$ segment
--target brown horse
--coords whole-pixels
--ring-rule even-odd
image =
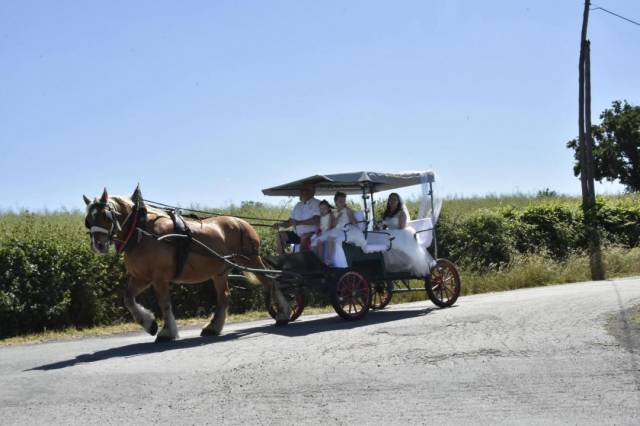
[[[158,326],[153,314],[136,302],[135,298],[148,287],[153,286],[163,316],[164,324],[155,341],[177,339],[178,332],[170,301],[170,283],[199,283],[212,279],[216,290],[217,305],[211,320],[202,330],[201,335],[217,335],[221,333],[225,322],[228,304],[229,292],[228,280],[229,266],[222,260],[201,249],[189,250],[182,268],[177,268],[176,238],[169,238],[163,241],[157,239],[162,236],[175,233],[174,222],[167,212],[146,206],[137,187],[131,198],[110,196],[105,189],[101,197],[91,200],[83,195],[87,208],[85,224],[89,230],[93,250],[101,254],[107,253],[111,244],[115,245],[117,251],[124,252],[124,262],[128,276],[128,284],[124,298],[125,305],[139,324],[152,335],[156,334]],[[260,242],[258,234],[248,223],[238,218],[222,216],[199,220],[184,220],[192,236],[222,256],[233,256],[234,263],[251,268],[266,269],[258,253]],[[277,321],[284,324],[289,317],[289,305],[282,294],[268,277],[256,274],[264,289],[279,305]]]

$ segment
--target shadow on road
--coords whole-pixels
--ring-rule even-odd
[[[357,321],[346,321],[336,317],[331,317],[292,323],[286,326],[278,326],[272,324],[231,331],[220,336],[212,337],[192,337],[170,342],[157,343],[153,342],[137,343],[79,355],[72,359],[61,361],[32,368],[24,371],[44,371],[60,369],[74,366],[78,364],[107,360],[113,358],[131,357],[196,347],[233,340],[250,335],[263,333],[289,337],[297,337],[338,330],[345,330],[424,316],[436,309],[434,308],[417,310],[403,310],[373,311],[369,313],[365,319]]]

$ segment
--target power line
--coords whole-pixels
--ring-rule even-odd
[[[638,26],[640,26],[640,23],[630,19],[618,14],[604,8],[598,6],[596,7],[589,9],[593,11],[597,10],[601,10],[612,15],[629,22]]]

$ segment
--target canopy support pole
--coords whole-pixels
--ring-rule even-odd
[[[368,206],[366,190],[366,186],[363,184],[361,188],[362,188],[362,196],[364,208],[365,218],[365,220],[368,224],[369,220],[369,210]],[[364,233],[366,238],[367,234],[367,230],[365,229]]]
[[[435,205],[434,202],[433,183],[429,181],[429,193],[431,204],[431,212],[432,226],[434,249],[434,259],[438,259],[438,249],[436,231]]]
[[[371,206],[371,228],[374,229],[376,219],[375,214],[375,208],[374,193],[373,188],[370,188]],[[368,231],[368,225],[366,228],[367,228]]]

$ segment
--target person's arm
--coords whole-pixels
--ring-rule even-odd
[[[399,222],[399,229],[403,229],[406,227],[407,221],[407,216],[405,212],[401,210],[398,214]]]
[[[294,225],[294,220],[290,218],[289,220],[276,222],[271,226],[274,228],[284,228],[289,227]]]
[[[332,211],[330,214],[330,222],[329,229],[331,229],[335,228],[337,222],[336,219],[336,218]]]
[[[294,226],[299,225],[314,225],[318,226],[320,222],[320,216],[318,215],[311,218],[303,220],[299,220],[291,219],[290,220]]]
[[[297,204],[291,211],[289,219],[288,219],[284,221],[274,223],[273,226],[274,228],[295,226],[296,222],[294,218],[297,214],[298,208],[299,210],[299,205]]]

